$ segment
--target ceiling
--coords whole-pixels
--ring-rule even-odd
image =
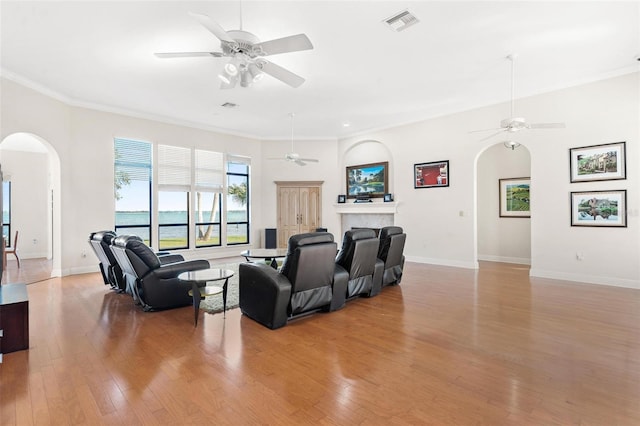
[[[640,40],[640,1],[613,2],[429,1],[211,1],[104,1],[1,1],[1,44],[0,69],[4,77],[47,91],[69,103],[265,139],[289,139],[291,132],[289,112],[296,112],[295,139],[339,138],[505,101],[510,97],[510,66],[505,56],[516,52],[516,98],[632,72],[639,70]],[[219,41],[187,12],[207,14],[227,31],[241,26],[264,41],[304,32],[315,46],[313,50],[270,56],[269,60],[307,78],[301,87],[294,89],[268,76],[248,88],[221,89],[217,75],[225,62],[224,58],[157,59],[153,52],[184,51],[220,51]],[[401,32],[395,32],[383,23],[384,19],[407,8],[421,21]],[[231,109],[221,107],[226,101],[239,105]]]

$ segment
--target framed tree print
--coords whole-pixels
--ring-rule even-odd
[[[499,217],[530,218],[530,177],[517,178],[499,179]]]

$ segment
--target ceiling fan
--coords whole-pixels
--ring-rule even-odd
[[[286,153],[284,157],[273,158],[269,158],[269,160],[282,160],[294,163],[301,166],[305,166],[307,162],[313,162],[317,163],[320,160],[309,158],[301,158],[299,154],[294,152],[293,142],[293,138],[294,120],[295,114],[293,113],[288,114],[291,118],[291,152]]]
[[[501,120],[499,128],[495,128],[471,131],[470,133],[483,132],[493,130],[498,130],[498,131],[480,140],[483,141],[489,139],[504,132],[515,133],[527,129],[547,129],[566,128],[565,123],[528,123],[524,117],[516,117],[514,111],[514,101],[515,103],[514,90],[515,83],[514,74],[514,66],[516,55],[510,54],[505,58],[511,61],[511,95],[510,118],[508,118]],[[509,142],[512,149],[514,142]]]
[[[216,57],[227,57],[231,59],[223,68],[218,76],[222,82],[221,88],[228,89],[235,87],[239,80],[241,87],[249,87],[252,83],[260,80],[265,73],[295,88],[303,84],[305,79],[290,71],[263,58],[272,55],[313,49],[313,45],[305,34],[299,34],[262,42],[253,34],[242,30],[242,21],[239,30],[226,31],[216,22],[204,14],[191,13],[189,14],[221,41],[221,52],[177,52],[155,53],[157,58]]]

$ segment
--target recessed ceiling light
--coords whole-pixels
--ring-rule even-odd
[[[350,127],[351,123],[347,122],[343,122],[342,125],[342,126],[346,128],[346,127]]]

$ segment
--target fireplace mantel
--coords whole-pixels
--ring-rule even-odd
[[[334,204],[336,213],[343,214],[393,214],[397,213],[398,202],[382,202],[360,203],[346,203]]]

